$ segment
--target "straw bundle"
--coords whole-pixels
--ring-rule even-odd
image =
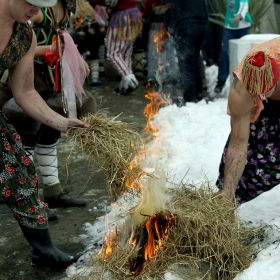
[[[74,143],[74,148],[79,148],[87,157],[88,164],[96,163],[100,169],[105,175],[107,179],[107,184],[110,197],[113,201],[124,192],[124,183],[126,178],[136,176],[140,169],[128,170],[130,162],[134,158],[136,151],[136,143],[140,141],[140,137],[131,124],[124,123],[120,121],[116,121],[117,116],[111,119],[106,116],[108,115],[101,111],[95,114],[91,114],[82,118],[82,121],[88,124],[89,128],[70,128],[67,134]]]
[[[164,279],[164,273],[171,271],[183,279],[208,279],[231,280],[239,273],[248,267],[255,256],[253,248],[249,243],[252,237],[256,236],[259,229],[254,229],[246,227],[240,219],[233,214],[236,206],[231,203],[223,201],[220,194],[213,192],[207,184],[200,186],[187,185],[182,184],[178,189],[172,190],[174,193],[172,200],[172,212],[176,217],[176,224],[169,229],[168,238],[164,245],[157,253],[155,257],[148,261],[143,270],[137,275],[131,275],[128,264],[128,260],[135,257],[135,250],[128,246],[120,247],[121,232],[118,233],[113,241],[113,254],[104,261],[98,257],[93,260],[91,266],[92,271],[87,277],[75,278],[75,279],[114,279],[118,280],[125,279],[159,279],[159,278],[152,278],[156,276]],[[107,271],[112,272],[108,278],[103,274]],[[162,212],[166,212],[166,210],[159,210],[158,213]],[[130,227],[126,223],[125,228]]]

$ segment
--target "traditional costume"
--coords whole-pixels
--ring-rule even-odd
[[[75,12],[75,0],[66,0],[66,4],[64,4],[64,19],[60,22],[56,22],[52,8],[41,8],[44,18],[41,24],[34,26],[34,30],[37,38],[38,45],[50,45],[55,42],[56,44],[56,53],[52,52],[46,52],[42,58],[34,61],[35,83],[35,88],[51,108],[58,113],[66,117],[80,117],[89,113],[95,113],[95,99],[89,94],[86,95],[83,86],[86,76],[86,70],[82,59],[70,35],[65,32],[69,18],[70,12]],[[85,201],[72,198],[67,193],[61,185],[58,176],[57,147],[58,139],[62,136],[59,131],[37,122],[28,117],[16,104],[13,98],[3,105],[3,114],[8,117],[20,134],[25,147],[31,160],[33,160],[33,154],[36,146],[36,155],[43,180],[43,191],[44,201],[48,203],[50,207],[65,207],[82,206],[87,205]],[[59,46],[63,40],[64,48],[63,54],[59,52]]]
[[[19,135],[14,128],[0,112],[0,135],[1,139],[0,154],[1,159],[0,164],[0,203],[4,202],[12,210],[17,221],[18,221],[23,234],[26,239],[33,248],[32,257],[32,263],[35,265],[41,265],[53,267],[64,268],[78,260],[81,254],[73,254],[65,253],[61,251],[53,245],[48,229],[48,216],[46,210],[47,206],[38,199],[38,181],[34,164],[28,157],[24,149]],[[13,32],[9,41],[0,58],[0,75],[3,77],[4,72],[15,66],[19,61],[29,51],[33,38],[33,34],[32,30],[28,24],[14,22]],[[31,5],[50,6],[54,6],[57,0],[27,0]]]
[[[141,34],[142,28],[142,21],[140,12],[136,6],[135,0],[119,0],[117,4],[113,9],[107,32],[107,57],[121,77],[122,79],[119,86],[119,91],[126,95],[129,91],[137,88],[138,82],[135,76],[132,72],[132,57],[133,45],[137,37]],[[106,2],[102,0],[90,0],[91,4],[96,5],[101,5],[106,6]]]
[[[247,159],[244,171],[237,186],[235,194],[236,198],[239,203],[243,203],[249,201],[262,193],[271,189],[280,183],[280,136],[279,132],[280,128],[280,101],[266,99],[265,94],[271,90],[276,85],[279,78],[280,56],[279,48],[280,38],[276,38],[267,42],[254,46],[239,65],[233,74],[237,76],[251,95],[254,101],[254,106],[251,112],[250,134],[248,142]],[[219,170],[219,176],[216,184],[221,191],[223,188],[224,176],[226,153],[230,138],[229,135],[222,157]]]
[[[1,159],[0,164],[1,171],[0,176],[0,202],[6,203],[14,213],[14,216],[22,227],[35,228],[47,228],[48,224],[48,220],[44,204],[38,200],[38,182],[35,169],[33,162],[29,160],[23,148],[20,137],[15,129],[1,113],[0,118],[0,134],[1,140],[0,155]],[[3,54],[0,59],[1,77],[5,70],[11,68],[16,65],[18,61],[22,58],[29,49],[32,41],[32,30],[27,24],[15,23],[14,31],[8,45],[5,49]]]
[[[87,51],[89,52],[86,58],[89,60],[89,65],[91,73],[91,82],[92,86],[99,86],[99,63],[104,67],[104,51],[105,53],[104,45],[105,31],[106,19],[104,19],[104,12],[103,7],[97,8],[98,14],[89,3],[82,0],[77,0],[77,8],[75,14],[71,18],[73,21],[73,25],[77,35],[76,43],[78,47],[79,52],[83,54]],[[105,69],[100,69],[102,73]],[[101,12],[103,17],[99,16]]]

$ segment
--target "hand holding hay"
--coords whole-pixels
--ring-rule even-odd
[[[103,112],[98,112],[95,114],[82,118],[82,121],[88,124],[89,128],[70,128],[67,134],[74,142],[74,146],[80,149],[87,157],[89,164],[93,162],[97,164],[106,177],[110,196],[113,201],[124,192],[124,187],[125,177],[130,176],[137,176],[137,170],[128,170],[130,162],[134,159],[136,143],[141,141],[139,134],[134,130],[131,124],[124,123],[120,121],[116,121],[117,116],[111,119]]]

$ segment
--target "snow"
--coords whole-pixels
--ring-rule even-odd
[[[222,94],[223,97],[207,104],[204,100],[198,103],[189,103],[185,106],[181,107],[174,105],[163,107],[154,118],[154,123],[159,125],[160,129],[157,134],[165,151],[166,176],[174,181],[186,180],[196,182],[201,182],[207,179],[214,187],[218,174],[218,168],[223,149],[227,139],[230,130],[229,117],[226,113],[227,101],[227,93],[229,89],[229,81],[227,81],[226,86]],[[238,210],[239,216],[246,221],[250,221],[253,226],[271,225],[271,227],[265,229],[264,240],[258,243],[260,251],[251,266],[240,274],[235,277],[235,280],[263,280],[280,279],[280,246],[278,246],[280,241],[280,198],[279,194],[280,190],[280,186],[277,186],[269,192],[264,193],[253,200],[240,206]],[[85,262],[90,254],[95,254],[99,251],[93,251],[94,244],[102,244],[105,231],[104,224],[104,217],[99,217],[94,224],[86,223],[84,227],[86,234],[75,239],[83,242],[88,246],[82,258]],[[206,77],[208,81],[208,90],[213,91],[217,74],[217,66],[212,66],[206,69]],[[127,201],[120,199],[122,207],[115,207],[109,212],[107,217],[109,221],[113,221],[116,214],[120,213],[131,206]],[[67,270],[68,277],[72,276],[76,273],[84,269],[82,264],[78,263],[70,266]],[[166,280],[181,280],[167,271],[164,276]]]

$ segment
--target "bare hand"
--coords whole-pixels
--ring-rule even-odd
[[[83,60],[86,73],[87,77],[90,73],[90,70],[88,64],[85,60]]]
[[[222,197],[224,201],[231,201],[232,202],[234,197],[231,192],[223,190],[222,193]]]
[[[56,42],[53,42],[50,46],[50,51],[56,53]],[[63,53],[64,49],[64,44],[61,40],[60,47],[61,53]]]
[[[67,127],[66,131],[62,131],[65,132],[67,132],[67,129],[71,127],[77,127],[88,128],[89,126],[89,125],[85,123],[78,119],[72,118],[68,119],[66,119],[67,125]]]
[[[242,16],[241,15],[237,15],[232,19],[229,21],[234,25],[238,25],[240,21],[241,19],[242,21]]]

